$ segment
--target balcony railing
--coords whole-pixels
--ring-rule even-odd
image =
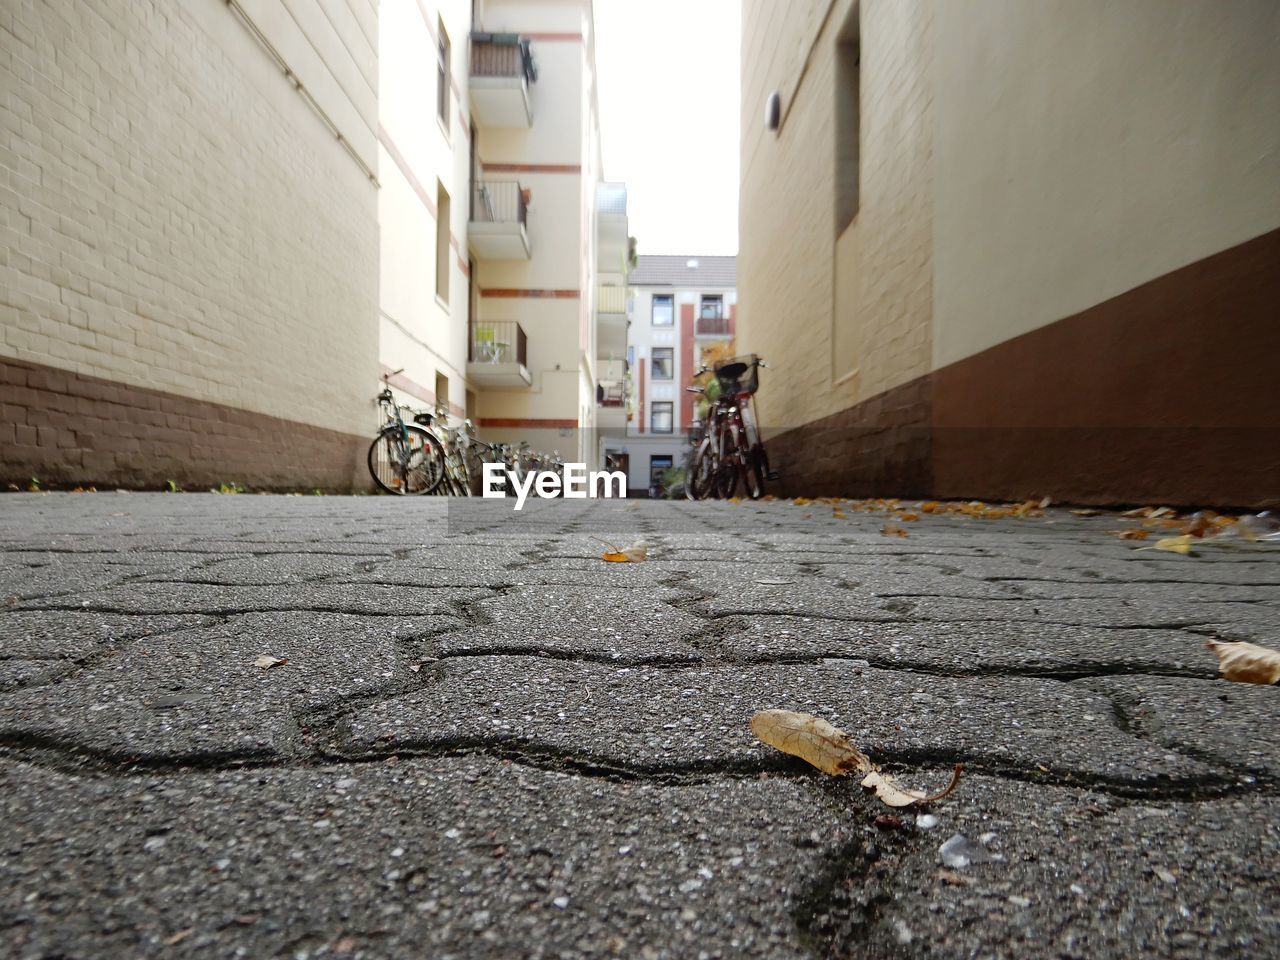
[[[602,285],[597,288],[598,292],[597,299],[597,312],[603,314],[627,314],[627,288],[620,286],[610,286]]]
[[[696,319],[695,334],[699,336],[715,336],[730,335],[731,331],[729,318],[725,316],[701,316]]]
[[[470,327],[468,362],[490,364],[515,363],[527,367],[527,335],[519,323],[515,321],[475,321]]]
[[[506,223],[517,223],[527,226],[527,210],[524,190],[517,181],[474,181],[471,198],[471,222]]]
[[[623,407],[626,402],[626,382],[622,379],[612,381],[600,381],[598,394],[600,407]]]
[[[528,40],[513,34],[477,33],[471,35],[471,75],[478,77],[503,77],[522,78],[528,83],[536,82],[537,74]]]

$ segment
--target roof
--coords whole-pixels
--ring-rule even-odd
[[[676,288],[710,288],[715,287],[736,288],[736,256],[666,255],[641,255],[635,268],[630,271],[627,281],[630,286],[662,286]]]

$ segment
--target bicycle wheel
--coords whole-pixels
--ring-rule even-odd
[[[445,474],[445,454],[440,441],[429,431],[417,426],[406,426],[408,440],[403,440],[393,428],[383,432],[371,444],[368,454],[368,465],[372,477],[379,488],[394,495],[421,495],[430,493],[439,485]]]
[[[716,495],[722,499],[733,498],[737,488],[741,471],[738,460],[739,446],[739,432],[735,424],[725,424],[719,439],[719,456],[716,468],[714,486]]]
[[[688,470],[686,484],[686,496],[692,500],[704,500],[712,493],[716,474],[716,462],[710,438],[704,438],[692,457]]]

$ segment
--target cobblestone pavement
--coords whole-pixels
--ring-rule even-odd
[[[537,502],[518,515],[502,502],[101,493],[0,497],[0,955],[26,958],[195,957],[1259,957],[1280,955],[1280,689],[1221,682],[1205,637],[1280,643],[1280,553],[1218,550],[1194,558],[1143,550],[1104,533],[1115,521],[1050,510],[1045,518],[989,521],[925,517],[906,540],[879,535],[883,518],[780,503]],[[830,778],[753,740],[746,722],[755,709],[809,710],[837,724],[910,786],[941,785],[956,761],[966,766],[961,785],[920,823],[908,812],[896,829],[853,779]],[[652,549],[644,564],[603,564],[596,536],[621,544],[640,534]],[[990,860],[946,869],[938,847],[959,832]],[[271,670],[254,666],[262,654],[288,660]]]

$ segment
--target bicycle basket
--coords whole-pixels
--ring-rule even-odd
[[[721,386],[722,395],[729,396],[740,394],[754,394],[758,388],[758,357],[753,354],[743,357],[733,358],[716,365],[714,373]]]
[[[430,426],[435,418],[433,414],[424,411],[414,414],[413,419],[415,423],[425,426]]]

